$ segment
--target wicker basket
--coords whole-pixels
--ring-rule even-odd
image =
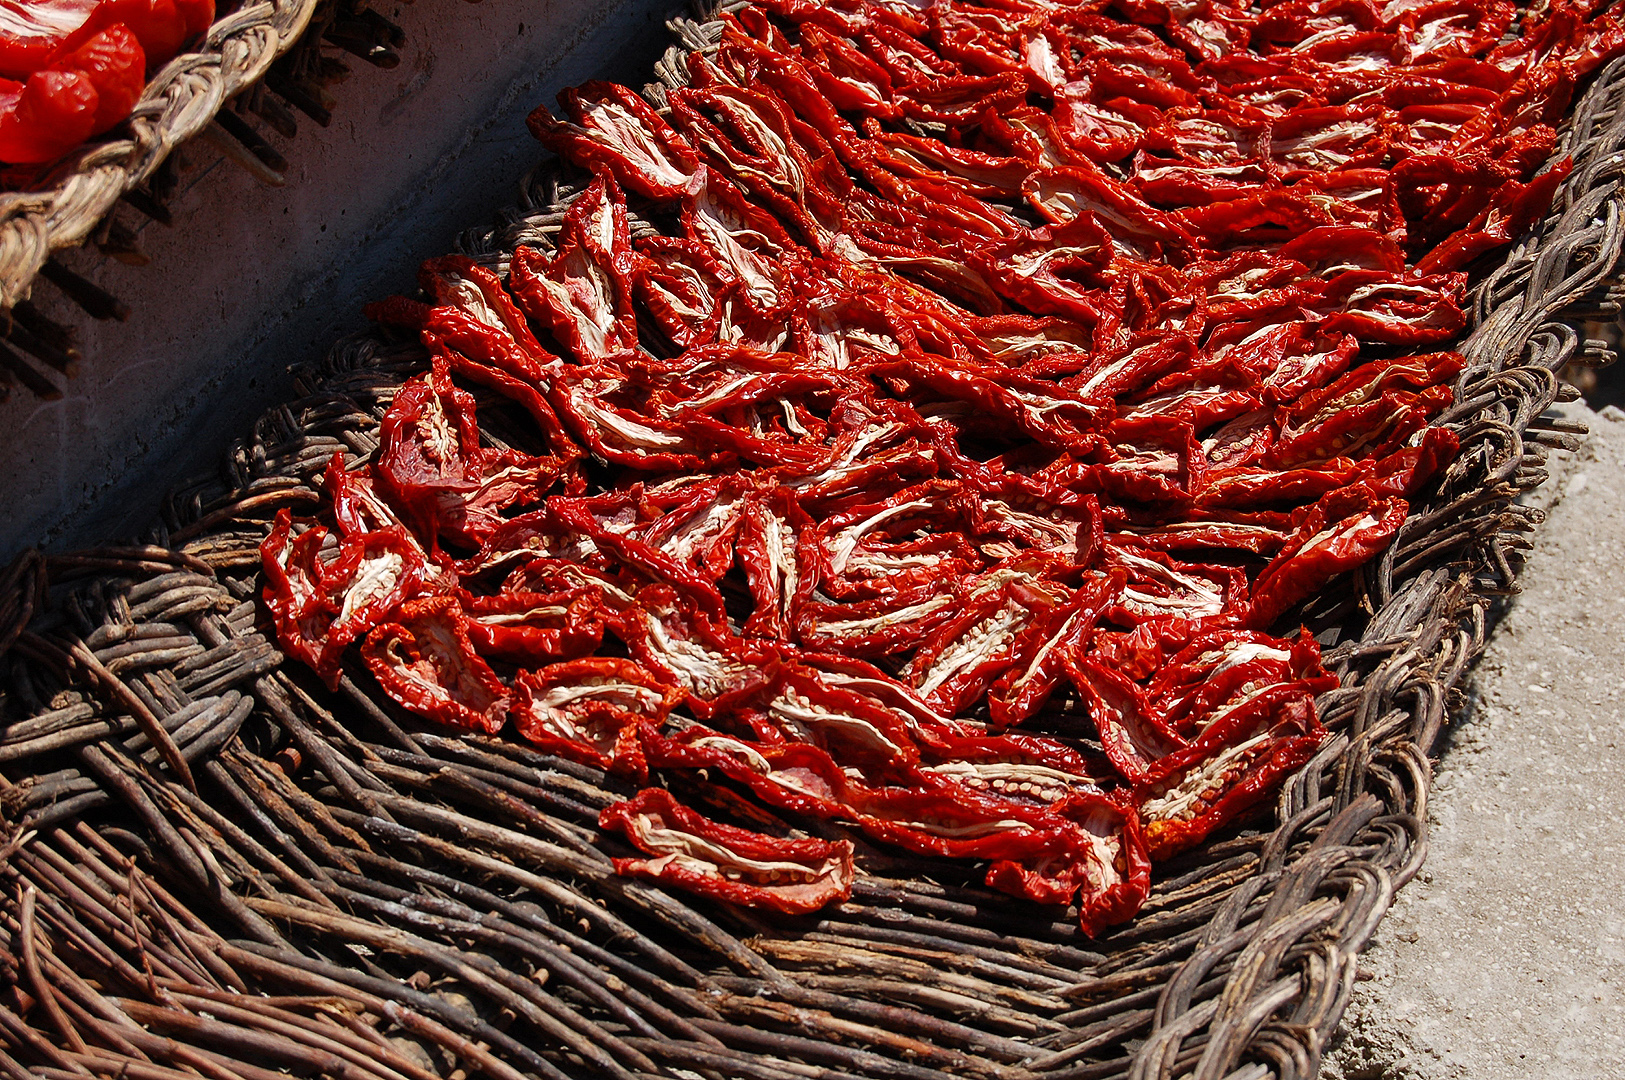
[[[1394,895],[1423,862],[1430,749],[1454,705],[1453,690],[1483,645],[1490,606],[1509,591],[1537,513],[1514,500],[1543,479],[1544,445],[1574,445],[1575,429],[1543,414],[1562,394],[1555,371],[1603,352],[1574,331],[1573,321],[1618,314],[1612,287],[1625,233],[1616,174],[1625,158],[1625,62],[1615,62],[1582,99],[1564,140],[1577,165],[1551,216],[1478,285],[1456,405],[1445,417],[1464,449],[1381,558],[1328,590],[1306,613],[1343,685],[1319,701],[1331,738],[1282,791],[1271,827],[1233,829],[1158,869],[1151,897],[1136,921],[1089,941],[1066,913],[1022,905],[973,884],[964,866],[869,853],[850,902],[799,921],[722,907],[614,875],[593,826],[599,808],[629,792],[600,773],[503,740],[444,734],[396,710],[357,668],[331,693],[280,654],[257,621],[258,543],[278,507],[313,505],[330,456],[366,457],[396,387],[425,366],[421,350],[370,336],[343,341],[322,365],[298,373],[303,398],[266,415],[214,475],[173,495],[154,545],[18,561],[0,582],[0,645],[9,725],[0,732],[0,802],[9,824],[1,875],[0,1072],[8,1076],[269,1077],[276,1069],[395,1080],[464,1071],[498,1077],[895,1078],[1312,1078],[1348,999],[1359,957]],[[538,170],[501,229],[467,238],[469,251],[498,265],[515,242],[546,243],[574,192],[554,172]],[[524,446],[524,425],[482,399],[481,426],[493,444]],[[689,47],[705,47],[705,24],[679,25]]]
[[[215,22],[197,51],[177,56],[150,81],[128,120],[128,136],[90,146],[60,164],[32,190],[0,193],[0,310],[7,310],[28,297],[32,284],[52,251],[81,244],[120,198],[140,184],[180,145],[207,127],[228,100],[263,77],[273,61],[299,39],[322,0],[261,0],[241,7]]]

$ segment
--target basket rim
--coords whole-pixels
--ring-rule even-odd
[[[32,284],[51,253],[83,242],[122,196],[148,177],[177,146],[201,132],[235,94],[259,81],[273,62],[299,40],[321,0],[256,0],[215,21],[196,50],[173,57],[147,84],[127,120],[130,135],[80,148],[27,190],[0,193],[0,311],[28,298]]]

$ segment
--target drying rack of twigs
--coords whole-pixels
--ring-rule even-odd
[[[221,6],[221,15],[194,51],[176,57],[152,78],[128,120],[103,141],[91,143],[25,187],[0,194],[0,401],[18,384],[44,400],[62,396],[49,371],[71,378],[80,359],[70,328],[45,315],[28,297],[41,277],[92,318],[123,320],[130,312],[116,297],[52,257],[58,251],[91,241],[104,256],[140,266],[148,261],[130,221],[145,218],[170,226],[169,200],[181,181],[173,151],[196,137],[267,185],[281,186],[288,163],[260,128],[291,138],[298,132],[297,112],[325,128],[335,103],[325,87],[349,73],[335,53],[341,50],[381,68],[397,67],[405,32],[362,0],[250,0]]]
[[[1359,953],[1424,856],[1430,749],[1451,711],[1458,682],[1484,643],[1488,607],[1511,590],[1527,534],[1541,516],[1515,499],[1542,480],[1546,447],[1575,444],[1576,428],[1544,414],[1564,393],[1554,373],[1567,363],[1610,358],[1573,326],[1620,312],[1614,279],[1625,238],[1625,60],[1610,65],[1580,103],[1564,140],[1576,166],[1551,215],[1478,285],[1451,424],[1464,448],[1380,559],[1340,582],[1303,612],[1343,683],[1319,702],[1332,738],[1287,785],[1265,827],[1235,828],[1158,869],[1152,896],[1137,920],[1090,941],[1067,912],[1023,906],[973,884],[962,866],[868,852],[850,902],[798,920],[727,908],[615,875],[594,824],[598,809],[629,793],[617,780],[508,741],[429,730],[392,706],[356,667],[332,693],[278,653],[257,612],[259,542],[277,508],[314,504],[331,454],[365,458],[395,389],[425,364],[417,345],[354,337],[297,377],[304,397],[266,415],[215,474],[171,496],[153,545],[18,560],[0,579],[0,821],[0,1075],[260,1079],[283,1074],[422,1080],[430,1076],[941,1080],[950,1076],[1040,1080],[1313,1077],[1350,994]],[[575,188],[546,168],[526,179],[523,204],[495,232],[467,237],[470,252],[497,264],[514,243],[546,244]],[[523,427],[482,399],[481,426],[492,445],[524,445]],[[679,26],[688,47],[705,47],[705,24]]]

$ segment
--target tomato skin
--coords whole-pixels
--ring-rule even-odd
[[[144,89],[147,71],[167,63],[191,40],[207,32],[215,14],[215,0],[0,0],[0,77],[0,112],[0,160],[12,164],[38,164],[56,159],[86,139],[113,128],[128,116]]]
[[[115,126],[128,116],[145,87],[146,56],[141,43],[130,29],[122,24],[116,24],[94,36],[78,49],[59,60],[55,67],[59,70],[80,72],[90,79],[99,97],[92,134],[100,134]]]
[[[185,20],[177,7],[176,0],[102,0],[93,19],[99,27],[122,23],[139,39],[148,63],[153,67],[161,66],[178,54],[190,34]]]
[[[15,99],[15,105],[0,114],[0,161],[16,164],[34,164],[48,162],[61,156],[93,134],[100,98],[91,79],[82,72],[49,70],[31,75]]]
[[[189,38],[206,33],[214,21],[216,8],[215,0],[175,0],[175,5],[184,22],[186,37]]]
[[[206,32],[214,20],[215,0],[0,0],[0,74],[23,81],[36,71],[62,66],[61,62],[100,33],[120,24],[128,28],[141,43],[146,61],[153,69],[171,60],[192,39]]]
[[[51,65],[62,52],[75,48],[96,31],[100,0],[0,0],[0,74],[24,81],[28,76]]]

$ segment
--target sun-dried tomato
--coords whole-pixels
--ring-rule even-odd
[[[531,118],[546,145],[596,178],[574,196],[550,252],[521,248],[502,275],[465,258],[430,262],[418,298],[368,309],[426,346],[432,372],[397,392],[375,460],[326,477],[337,535],[280,520],[265,548],[267,595],[283,645],[331,679],[354,640],[388,692],[423,715],[486,731],[513,713],[522,734],[560,756],[659,784],[758,826],[805,816],[903,852],[973,860],[988,884],[1033,902],[1076,902],[1089,933],[1132,915],[1147,893],[1149,867],[1252,811],[1323,743],[1314,700],[1335,684],[1292,612],[1395,543],[1409,507],[1457,453],[1457,436],[1439,424],[1464,359],[1443,349],[1466,328],[1466,271],[1544,214],[1568,164],[1547,164],[1577,81],[1625,48],[1618,18],[1563,0],[1511,28],[1508,0],[1289,0],[1255,11],[1216,1],[1111,0],[1104,6],[761,0],[719,15],[716,47],[688,54],[686,87],[665,92],[660,114],[628,89],[592,83]],[[659,790],[606,817],[649,855],[622,868],[716,897],[799,912],[845,894],[850,852],[716,827]],[[512,400],[535,421],[476,431],[468,382]],[[1037,732],[1083,730],[1099,747]]]
[[[692,148],[635,93],[622,86],[603,82],[590,82],[578,88],[565,89],[558,98],[566,117],[558,120],[543,106],[538,106],[527,119],[532,134],[552,151],[614,177],[621,187],[655,199],[676,199],[686,194],[697,180],[698,159]]]
[[[391,524],[342,539],[334,556],[324,561],[321,552],[329,533],[321,525],[312,525],[294,537],[290,512],[282,510],[261,547],[265,576],[264,597],[278,630],[278,638],[284,649],[301,659],[333,687],[339,680],[344,651],[405,602],[423,592],[432,575],[420,549],[403,528]]]
[[[409,601],[396,610],[391,621],[374,627],[361,650],[362,659],[387,694],[405,708],[421,716],[459,728],[494,734],[504,726],[511,693],[474,650],[467,631],[466,619],[454,597],[434,596]]]
[[[632,306],[632,280],[636,264],[630,241],[625,202],[614,180],[599,176],[574,202],[566,215],[552,256],[543,256],[530,247],[517,247],[510,264],[510,285],[516,305],[535,322],[549,327],[580,363],[592,363],[629,353],[637,348],[637,334]]]
[[[639,727],[646,724],[658,726],[683,698],[682,691],[630,660],[608,657],[589,657],[521,671],[514,680],[510,713],[519,734],[542,749],[643,782],[648,777]]]
[[[769,836],[707,819],[681,805],[665,789],[654,788],[643,791],[634,799],[612,805],[600,813],[599,827],[619,831],[651,859],[615,859],[616,872],[649,878],[716,899],[793,914],[806,914],[849,897],[854,874],[852,843],[814,838],[791,839]]]

